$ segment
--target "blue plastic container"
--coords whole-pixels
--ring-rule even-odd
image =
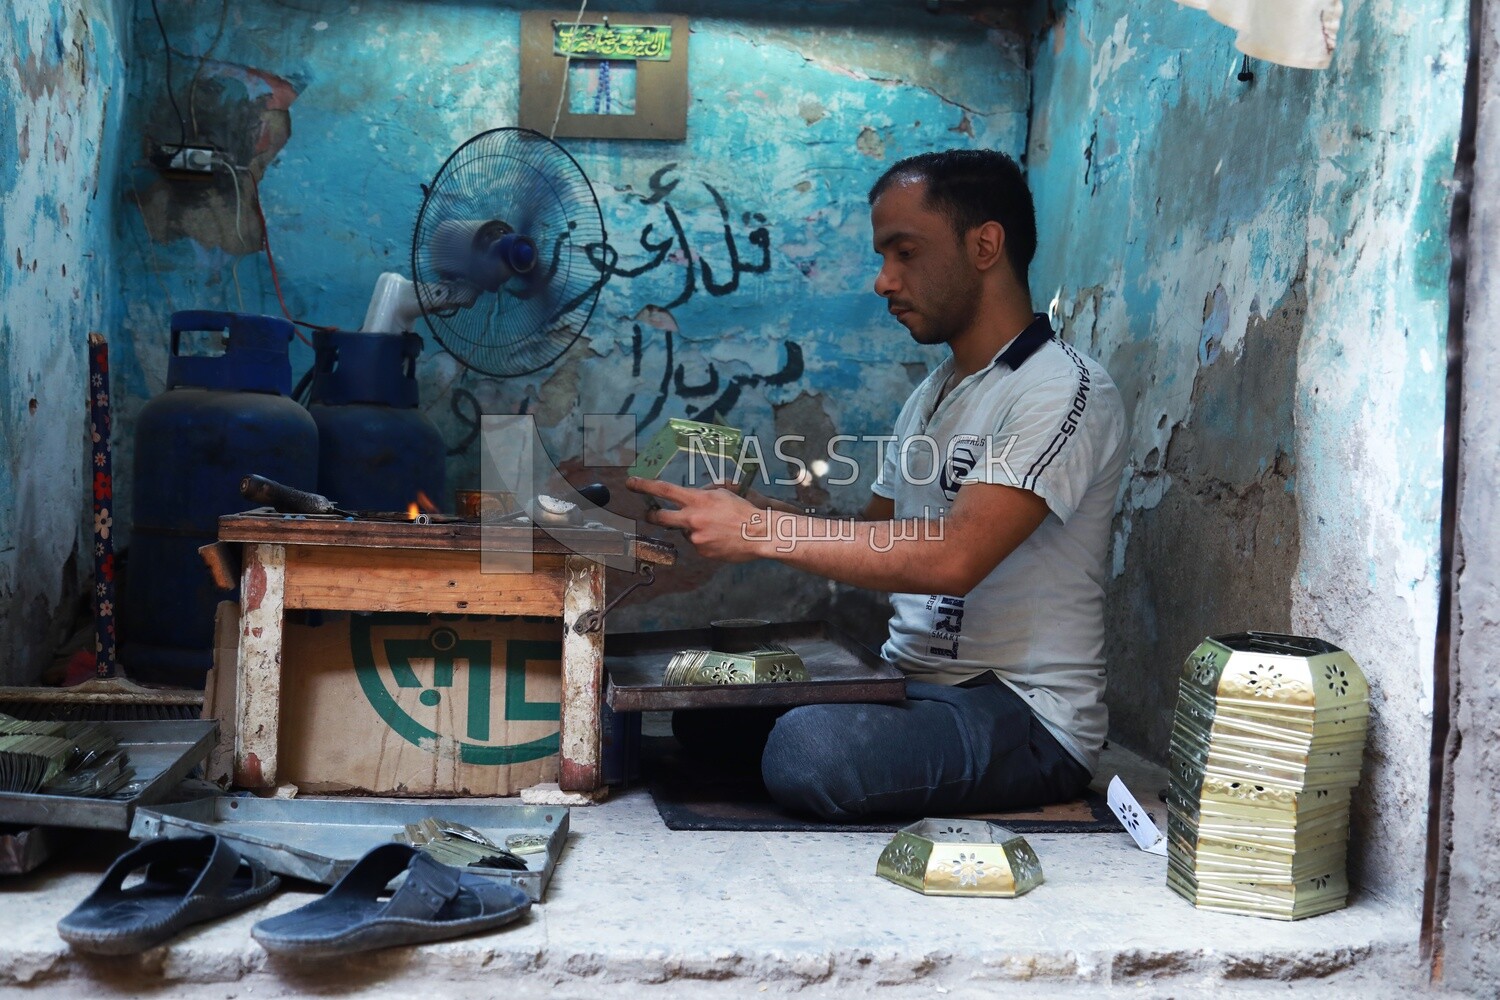
[[[251,506],[238,494],[241,477],[252,472],[307,491],[317,489],[317,427],[307,411],[290,399],[291,373],[288,350],[294,327],[280,318],[229,313],[191,311],[173,313],[166,391],[144,405],[137,419],[133,470],[133,531],[122,601],[122,661],[128,674],[146,680],[201,687],[212,658],[214,612],[218,603],[238,596],[217,589],[196,549],[217,539],[217,518]],[[181,353],[183,333],[224,331],[224,352],[215,356],[185,356]]]
[[[347,510],[404,511],[423,494],[434,504],[446,509],[446,448],[438,429],[420,410],[415,368],[424,343],[415,333],[389,334],[319,330],[314,336],[317,359],[308,408],[319,429],[318,491]]]

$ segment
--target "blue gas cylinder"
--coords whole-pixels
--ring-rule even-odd
[[[308,408],[319,429],[318,491],[346,509],[404,512],[422,493],[434,504],[446,507],[446,448],[437,427],[420,410],[415,368],[424,342],[414,333],[392,334],[318,330],[314,335],[316,362]]]
[[[239,493],[240,478],[252,472],[306,491],[317,489],[317,427],[308,412],[292,400],[289,347],[294,327],[281,318],[217,312],[189,311],[173,313],[166,391],[143,406],[137,420],[133,469],[133,531],[121,610],[122,660],[128,673],[141,679],[201,687],[212,659],[214,613],[218,602],[236,597],[216,588],[197,550],[217,538],[217,518],[251,506]],[[182,353],[183,333],[223,332],[223,354],[191,357]]]

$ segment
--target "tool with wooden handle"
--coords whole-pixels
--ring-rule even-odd
[[[315,515],[330,514],[348,517],[357,516],[352,512],[343,510],[327,497],[293,488],[261,476],[252,474],[243,477],[240,484],[240,491],[243,497],[255,503],[265,506],[270,506],[281,513]]]

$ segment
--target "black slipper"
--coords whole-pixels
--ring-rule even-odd
[[[525,892],[509,882],[466,872],[438,862],[411,846],[392,842],[372,849],[325,895],[301,908],[255,923],[250,933],[270,954],[289,957],[317,958],[394,946],[439,940],[497,927],[515,920],[529,909],[531,901]],[[386,900],[380,897],[387,885],[404,871],[405,879]]]
[[[74,948],[98,954],[117,955],[137,953],[166,941],[185,927],[237,912],[267,897],[279,887],[281,881],[256,860],[241,858],[234,849],[212,834],[198,837],[150,839],[114,861],[97,888],[58,924],[58,934]],[[128,875],[145,868],[145,880],[127,888],[122,886]]]

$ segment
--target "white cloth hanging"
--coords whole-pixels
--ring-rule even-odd
[[[1178,4],[1204,10],[1213,18],[1237,31],[1236,47],[1247,56],[1295,68],[1323,69],[1329,66],[1336,41],[1343,9],[1342,0],[1176,0]]]

